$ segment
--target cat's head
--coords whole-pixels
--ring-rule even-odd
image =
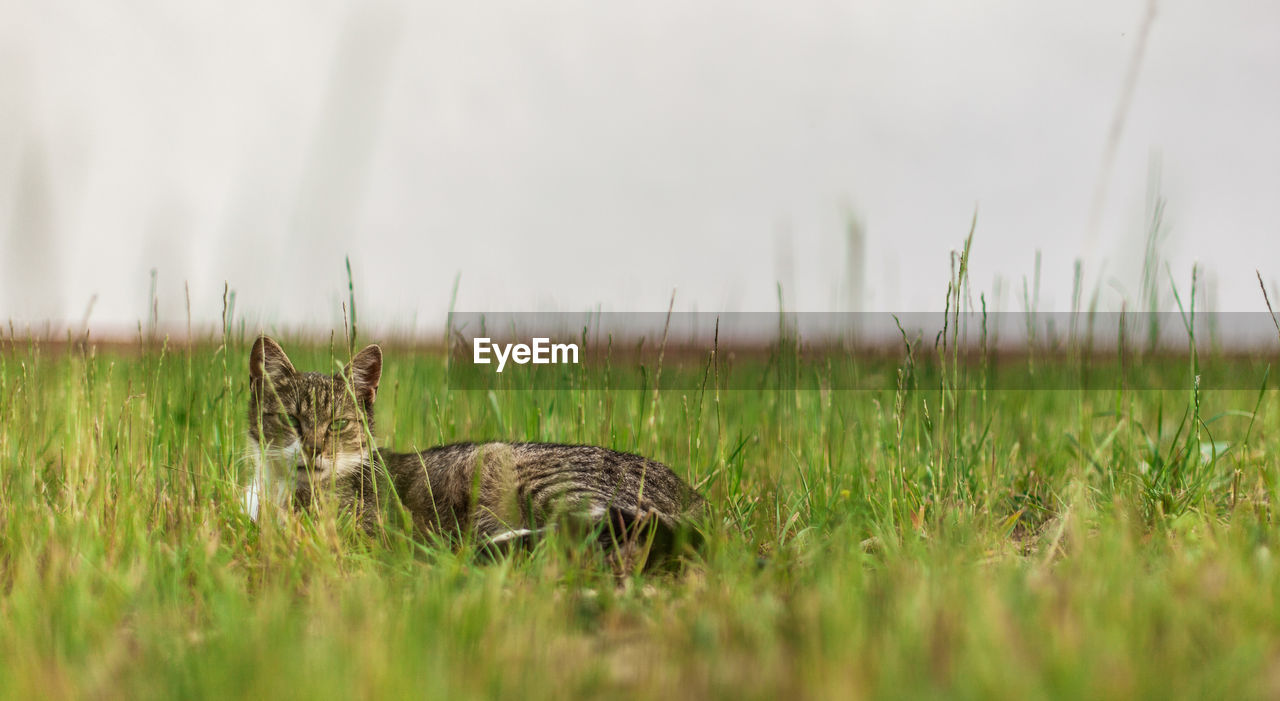
[[[297,372],[278,342],[261,335],[254,344],[250,356],[249,438],[251,447],[277,476],[305,483],[338,477],[356,470],[370,457],[373,407],[382,370],[382,354],[378,345],[369,345],[353,357],[340,373]]]

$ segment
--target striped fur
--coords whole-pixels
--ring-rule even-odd
[[[594,530],[607,546],[633,539],[643,533],[661,543],[696,534],[695,527],[706,501],[667,466],[644,457],[589,445],[494,442],[454,444],[408,454],[370,449],[373,409],[383,360],[378,346],[367,346],[340,374],[297,373],[277,343],[261,336],[251,351],[250,439],[261,471],[277,481],[292,479],[293,504],[301,509],[329,499],[344,509],[355,509],[362,525],[375,531],[386,500],[396,494],[421,534],[437,534],[456,540],[469,534],[502,546],[531,542],[548,528],[563,525]],[[280,491],[258,490],[257,501]]]

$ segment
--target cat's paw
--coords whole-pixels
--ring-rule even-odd
[[[256,523],[258,521],[259,507],[259,492],[256,484],[245,488],[242,499],[241,504],[242,511],[249,516],[252,521]]]

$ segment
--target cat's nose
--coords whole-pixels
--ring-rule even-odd
[[[299,474],[310,472],[318,473],[324,471],[319,458],[319,454],[314,452],[309,452],[299,457],[296,467]]]
[[[297,467],[297,473],[299,477],[305,479],[321,477],[325,471],[324,467],[317,462],[309,464],[299,464]]]

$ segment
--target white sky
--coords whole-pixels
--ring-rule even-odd
[[[1254,269],[1272,283],[1280,275],[1280,5],[1241,0],[1161,2],[1094,238],[1087,234],[1106,141],[1146,0],[1028,3],[1015,0],[833,2],[652,1],[643,3],[557,2],[92,2],[0,0],[0,317],[77,324],[95,294],[94,325],[130,328],[146,314],[150,269],[158,270],[161,321],[183,323],[187,282],[196,323],[216,323],[226,280],[251,324],[331,329],[346,291],[344,255],[352,256],[362,320],[437,332],[455,275],[461,273],[459,309],[664,311],[675,287],[678,310],[774,310],[779,280],[791,309],[941,310],[951,250],[960,247],[976,208],[980,209],[971,276],[990,299],[997,275],[1005,280],[999,309],[1019,309],[1022,280],[1043,252],[1042,309],[1068,308],[1074,259],[1084,257],[1106,305],[1137,297],[1146,193],[1157,161],[1169,228],[1160,250],[1183,285],[1195,260],[1204,267],[1220,310],[1261,310]],[[851,212],[865,225],[865,295],[851,300],[846,227]]]

